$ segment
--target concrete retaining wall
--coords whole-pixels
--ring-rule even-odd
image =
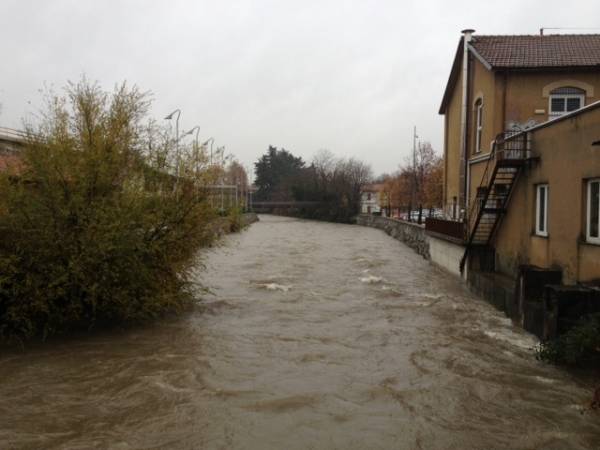
[[[445,270],[457,276],[461,277],[460,268],[460,262],[465,250],[464,246],[446,239],[439,238],[428,233],[429,249],[430,257],[431,261]]]
[[[464,246],[450,238],[439,237],[435,234],[426,232],[423,226],[408,222],[374,215],[358,215],[356,224],[381,229],[391,236],[409,246],[425,258],[430,260],[435,264],[447,271],[457,276],[461,277],[460,270],[460,261],[464,252]]]
[[[357,216],[357,224],[359,225],[372,227],[380,229],[384,231],[389,235],[410,247],[426,259],[430,259],[430,255],[428,237],[423,226],[395,219],[372,215],[361,215]]]

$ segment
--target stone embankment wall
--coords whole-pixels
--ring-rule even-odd
[[[244,227],[256,222],[259,221],[258,215],[257,214],[252,212],[253,213],[244,213],[242,217],[242,224]]]
[[[357,216],[357,224],[381,229],[394,238],[404,243],[426,259],[430,259],[429,242],[423,226],[395,219],[373,215],[361,215]]]

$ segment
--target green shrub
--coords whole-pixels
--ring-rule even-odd
[[[29,132],[20,167],[0,174],[0,340],[22,340],[36,336],[43,337],[76,329],[150,319],[168,312],[180,311],[191,303],[193,291],[189,276],[198,249],[209,242],[213,235],[209,226],[213,213],[206,203],[202,186],[207,184],[196,152],[175,149],[175,143],[151,123],[143,124],[149,105],[146,95],[122,85],[110,94],[84,80],[68,87],[66,97],[51,97],[41,124]]]
[[[595,365],[600,363],[600,314],[595,314],[586,317],[576,326],[556,339],[540,344],[537,350],[537,358],[541,360],[557,364],[576,365]]]
[[[235,232],[240,231],[243,227],[243,213],[240,207],[230,208],[228,215],[229,224],[229,228],[230,232]]]

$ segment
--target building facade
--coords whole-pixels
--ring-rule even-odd
[[[478,36],[471,30],[464,30],[458,46],[439,112],[444,116],[444,219],[429,220],[426,225],[430,240],[444,248],[446,266],[457,267],[469,286],[544,340],[568,329],[582,315],[600,311],[600,35]]]
[[[490,242],[495,251],[495,270],[515,277],[523,265],[562,271],[562,283],[569,285],[578,284],[600,285],[600,100],[584,108],[537,126],[511,139],[521,139],[528,143],[527,158],[519,169],[519,174],[495,234]]]
[[[439,111],[444,117],[444,211],[447,217],[457,220],[464,218],[484,171],[486,159],[497,136],[506,131],[518,131],[526,129],[592,103],[600,98],[600,35],[482,36],[474,35],[472,30],[465,30],[459,42],[448,82]]]
[[[360,210],[362,214],[384,214],[385,209],[384,198],[384,190],[382,184],[371,184],[369,185],[365,185],[361,190],[361,201]]]

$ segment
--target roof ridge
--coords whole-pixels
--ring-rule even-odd
[[[542,34],[544,35],[536,34],[508,34],[504,35],[500,34],[476,34],[472,35],[472,38],[483,37],[496,37],[500,38],[511,37],[538,37],[542,38],[547,37],[579,37],[600,36],[600,33],[568,33],[562,34],[557,33],[553,34]]]

